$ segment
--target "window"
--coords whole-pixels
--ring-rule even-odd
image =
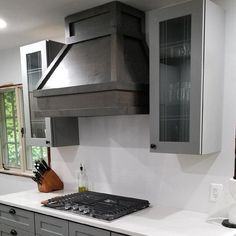
[[[41,158],[47,159],[47,148],[45,147],[27,146],[25,142],[24,131],[23,101],[22,98],[22,85],[5,88],[1,88],[0,91],[0,138],[1,136],[0,145],[0,162],[3,169],[8,170],[20,172],[26,172],[32,170],[33,166],[34,160]]]

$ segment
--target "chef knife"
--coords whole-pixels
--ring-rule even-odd
[[[40,162],[39,164],[38,162],[36,169],[39,170],[43,175],[47,170],[47,168]]]
[[[47,170],[50,170],[50,168],[44,159],[41,159],[41,163],[44,165]]]
[[[32,180],[39,184],[42,184],[41,180],[35,177],[32,177]]]
[[[40,169],[42,168],[38,166],[35,168],[38,173],[42,176],[44,175],[45,171],[42,169]]]
[[[40,173],[36,171],[35,173],[34,171],[35,177],[36,178],[40,180],[44,178],[43,177]]]

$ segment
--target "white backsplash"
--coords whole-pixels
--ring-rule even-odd
[[[228,140],[221,154],[217,154],[205,156],[197,156],[166,154],[155,154],[149,152],[149,115],[138,115],[136,116],[102,117],[86,118],[80,118],[79,122],[80,130],[80,146],[56,148],[52,148],[52,166],[65,183],[65,187],[76,191],[77,185],[77,173],[79,169],[80,162],[85,164],[89,178],[90,186],[91,190],[124,195],[148,199],[153,204],[169,205],[189,209],[205,211],[209,208],[208,196],[210,183],[226,183],[231,175],[233,159],[232,147],[233,143]],[[233,140],[234,131],[229,126],[227,136]]]

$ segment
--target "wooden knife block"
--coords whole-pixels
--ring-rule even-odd
[[[63,183],[57,175],[51,168],[50,170],[46,171],[43,176],[42,181],[41,179],[42,184],[38,184],[38,190],[41,192],[45,192],[45,193],[54,191],[58,190],[62,190],[64,186]]]

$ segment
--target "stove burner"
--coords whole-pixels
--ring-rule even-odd
[[[82,215],[86,215],[92,217],[109,221],[116,219],[120,217],[137,211],[149,207],[149,202],[145,200],[138,199],[101,193],[89,191],[87,192],[79,193],[75,193],[58,197],[52,198],[46,201],[44,205],[46,207],[53,208],[59,210],[67,211]]]

